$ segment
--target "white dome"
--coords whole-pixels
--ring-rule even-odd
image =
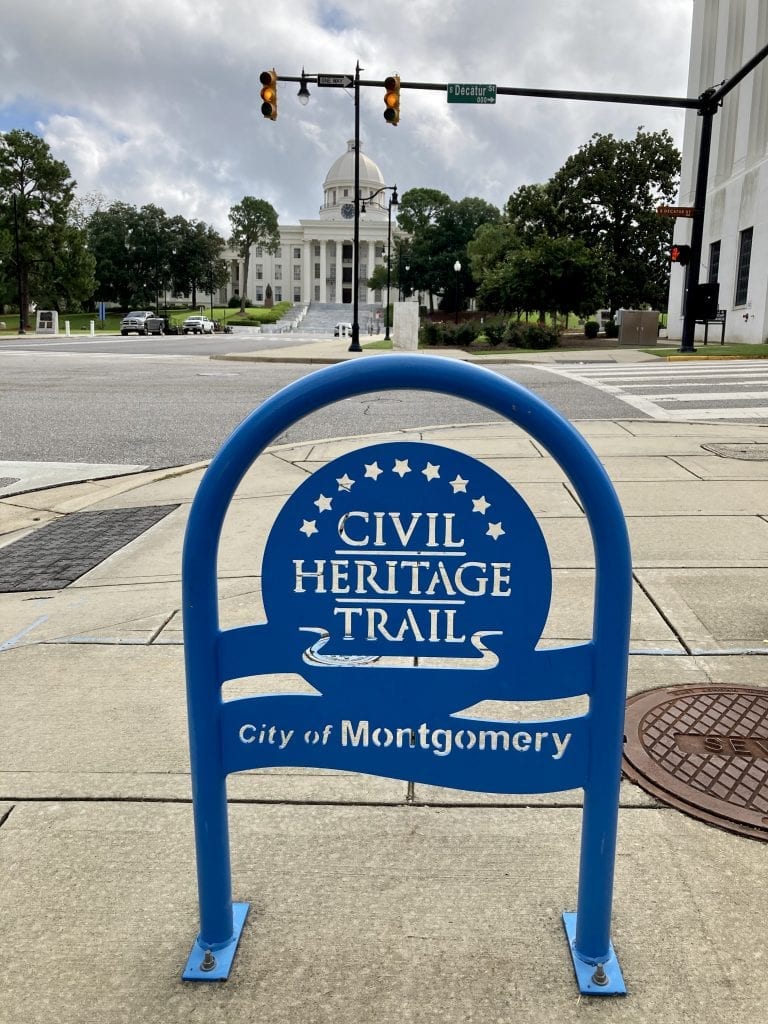
[[[355,140],[348,140],[347,151],[333,163],[327,174],[323,184],[324,202],[320,209],[320,219],[343,219],[349,212],[354,196],[355,166]],[[359,155],[359,176],[360,194],[363,199],[382,188],[385,184],[384,178],[377,164],[362,152],[362,143]],[[365,216],[373,220],[387,219],[388,192],[382,191],[371,201],[366,203]]]
[[[324,189],[342,184],[347,185],[354,185],[355,173],[355,140],[349,140],[347,144],[347,151],[333,163],[327,174],[323,185]],[[364,195],[369,185],[374,189],[386,184],[378,165],[363,152],[361,143],[359,163],[360,184]]]

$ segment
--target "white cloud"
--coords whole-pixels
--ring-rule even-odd
[[[281,73],[352,73],[359,57],[363,79],[379,80],[397,71],[405,82],[493,82],[506,86],[685,95],[692,0],[644,0],[619,4],[605,0],[392,0],[384,6],[362,5],[356,0],[298,0],[266,11],[242,0],[125,0],[118,6],[98,0],[28,0],[4,12],[0,59],[0,130],[23,126],[43,134],[57,157],[66,161],[82,192],[94,191],[135,204],[158,203],[170,213],[207,220],[226,233],[228,208],[248,193],[270,200],[284,223],[317,215],[324,175],[354,133],[353,98],[340,90],[312,87],[308,107],[298,105],[296,83],[281,83],[277,122],[261,118],[258,72],[273,65]],[[653,130],[668,127],[681,142],[683,114],[670,109],[500,97],[495,107],[448,105],[444,92],[403,90],[400,126],[394,129],[383,122],[383,88],[361,89],[361,134],[365,150],[402,192],[413,186],[438,186],[455,198],[477,194],[500,206],[519,184],[545,180],[596,130],[630,137],[640,123]]]

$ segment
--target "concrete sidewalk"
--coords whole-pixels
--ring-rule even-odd
[[[436,349],[434,354],[483,365],[516,362],[528,363],[589,362],[601,362],[632,363],[648,361],[658,361],[658,357],[634,348],[610,347],[606,345],[590,349],[584,349],[568,345],[561,348],[541,351],[529,350],[509,353],[475,352],[459,349]],[[211,358],[237,361],[292,362],[323,365],[347,361],[356,358],[391,354],[391,349],[366,348],[368,344],[380,340],[360,335],[361,353],[349,352],[350,338],[307,338],[306,343],[294,345],[289,348],[277,346],[273,349],[263,349],[248,353],[234,353],[215,356]]]
[[[612,934],[630,995],[602,1001],[578,996],[559,914],[576,906],[581,792],[531,797],[486,796],[341,773],[275,769],[230,776],[233,896],[253,905],[229,981],[222,984],[182,983],[180,974],[198,927],[186,728],[180,602],[180,554],[188,508],[204,469],[199,466],[34,491],[0,501],[0,544],[6,545],[76,511],[178,505],[165,518],[62,590],[0,594],[0,659],[4,708],[0,726],[0,854],[5,884],[0,891],[5,956],[0,1018],[3,1024],[123,1022],[402,1022],[526,1021],[719,1022],[751,1024],[764,1018],[768,995],[765,936],[766,847],[687,818],[624,781]],[[635,569],[629,693],[664,685],[741,684],[767,688],[768,463],[714,455],[702,445],[767,442],[768,428],[747,424],[687,424],[625,420],[577,422],[615,483],[629,523]],[[554,566],[553,601],[543,642],[572,642],[590,636],[593,558],[584,516],[558,466],[523,432],[504,423],[397,432],[384,438],[327,440],[270,449],[260,457],[237,491],[225,528],[219,562],[221,619],[226,627],[262,619],[260,556],[270,525],[285,499],[313,470],[341,453],[382,439],[430,440],[481,458],[514,484],[539,518]],[[227,683],[226,693],[307,691],[300,677]]]

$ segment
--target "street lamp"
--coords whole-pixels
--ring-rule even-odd
[[[458,324],[459,300],[459,273],[461,272],[462,266],[459,260],[457,259],[454,264],[453,268],[456,274],[455,281],[455,323]]]
[[[390,341],[390,316],[389,312],[390,306],[391,262],[391,222],[392,206],[398,206],[399,202],[396,185],[392,186],[383,186],[370,194],[366,199],[362,200],[361,214],[365,212],[365,201],[369,202],[381,193],[387,190],[392,192],[388,205],[387,259],[386,311],[386,319],[385,340]]]
[[[360,205],[360,67],[358,59],[354,77],[351,81],[347,81],[345,76],[337,76],[345,80],[343,84],[345,89],[348,85],[354,85],[354,149],[355,154],[354,169],[354,198],[353,267],[353,285],[352,292],[353,300],[352,331],[351,342],[348,352],[362,352],[359,337],[359,229]],[[307,75],[302,67],[300,79],[293,76],[280,76],[283,81],[299,81],[298,100],[304,106],[309,102],[310,94],[307,85],[309,78],[320,84],[321,75],[313,74]],[[324,76],[329,79],[336,76]],[[330,84],[327,80],[324,84]]]

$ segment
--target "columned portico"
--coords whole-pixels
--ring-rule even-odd
[[[352,236],[353,232],[355,160],[354,143],[350,141],[344,154],[333,163],[323,183],[323,200],[317,219],[301,220],[296,225],[280,225],[280,249],[274,256],[256,247],[252,249],[247,287],[242,278],[242,261],[238,261],[238,281],[240,293],[258,303],[267,285],[271,285],[274,296],[291,301],[352,304]],[[368,290],[367,283],[377,263],[383,264],[387,238],[389,191],[383,191],[386,182],[378,166],[361,150],[359,157],[360,169],[360,195],[367,209],[359,221],[360,235],[359,261],[360,277],[360,300],[365,303],[381,303],[385,298],[381,292]],[[391,232],[394,239],[400,232],[394,223]],[[382,188],[377,197],[368,198]],[[257,266],[262,277],[257,279]]]

